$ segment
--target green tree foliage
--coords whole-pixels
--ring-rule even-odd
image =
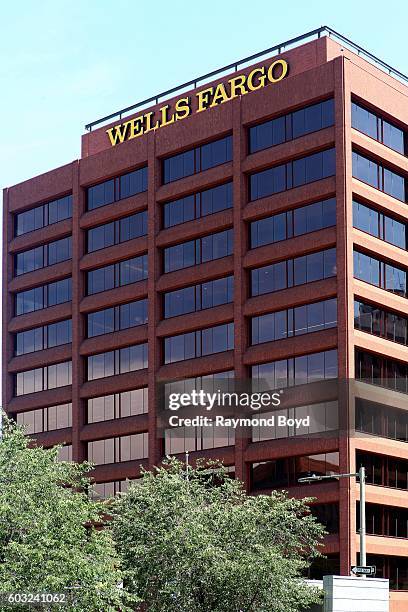
[[[118,587],[122,581],[122,575],[110,528],[97,529],[93,526],[101,523],[104,509],[102,505],[91,500],[88,494],[90,465],[57,461],[57,449],[30,448],[28,439],[20,428],[3,416],[3,435],[0,446],[0,591],[12,593],[72,593],[73,600],[70,605],[60,606],[63,610],[88,611],[109,611],[126,610],[124,589]],[[11,606],[3,600],[0,604],[0,610],[28,610],[27,606]],[[52,611],[60,608],[53,605]]]
[[[224,468],[218,464],[200,464],[186,475],[186,467],[180,462],[172,458],[153,472],[144,472],[141,484],[130,487],[128,493],[116,499],[113,505],[113,530],[125,573],[125,586],[136,596],[147,602],[149,612],[288,612],[297,611],[319,599],[317,591],[311,589],[299,578],[312,558],[318,556],[318,548],[324,530],[309,513],[306,501],[289,499],[285,493],[275,492],[271,495],[247,496],[243,490],[241,483],[228,477]]]

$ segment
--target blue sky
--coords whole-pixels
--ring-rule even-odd
[[[23,0],[19,2],[2,2],[0,9],[0,115],[3,123],[0,140],[0,187],[11,185],[73,160],[80,155],[80,139],[85,123],[202,74],[324,24],[332,27],[408,75],[408,55],[406,51],[408,4],[406,0],[366,1],[295,0],[279,3],[263,0],[209,0],[191,3],[159,0],[153,3],[136,0],[70,0]]]

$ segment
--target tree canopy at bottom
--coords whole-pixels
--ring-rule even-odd
[[[241,483],[228,477],[226,470],[219,464],[208,465],[203,462],[187,471],[185,465],[176,459],[170,459],[161,467],[144,474],[140,484],[130,486],[128,493],[116,499],[113,511],[113,533],[123,566],[126,588],[138,598],[148,603],[148,612],[296,612],[319,600],[319,594],[301,579],[302,573],[314,557],[319,556],[318,549],[324,530],[310,514],[306,500],[296,500],[279,491],[269,495],[249,496],[245,494]]]
[[[89,495],[89,465],[61,462],[57,460],[58,448],[46,449],[39,447],[30,447],[30,439],[26,437],[20,428],[3,416],[3,433],[0,444],[0,592],[14,594],[43,594],[48,593],[65,594],[70,603],[62,605],[54,604],[49,609],[73,610],[83,612],[125,610],[125,590],[118,587],[123,579],[119,559],[112,537],[111,529],[95,528],[101,523],[105,509],[102,504],[92,501]],[[0,610],[18,611],[30,609],[26,604],[16,605],[3,598],[0,604]]]

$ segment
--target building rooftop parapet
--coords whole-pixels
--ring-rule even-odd
[[[196,88],[200,85],[204,84],[215,77],[231,71],[237,71],[249,65],[258,59],[274,54],[278,55],[301,42],[304,43],[323,36],[327,36],[337,41],[389,75],[408,85],[408,76],[402,73],[346,37],[327,26],[322,26],[318,28],[283,42],[257,53],[227,65],[148,98],[91,122],[85,125],[86,131],[91,131],[94,127],[103,125],[117,119],[121,120],[125,116],[132,113],[137,109],[142,109],[165,100],[176,94],[192,88]]]

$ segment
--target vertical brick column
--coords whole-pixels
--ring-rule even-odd
[[[2,317],[2,329],[3,333],[2,352],[2,370],[5,375],[3,379],[2,396],[2,409],[6,410],[13,396],[13,375],[8,373],[8,365],[13,356],[13,340],[12,335],[8,331],[9,323],[14,315],[14,310],[13,296],[8,290],[9,283],[12,279],[12,273],[13,267],[12,256],[9,252],[9,245],[13,237],[13,216],[8,212],[10,193],[8,189],[4,189],[3,194],[3,263],[2,274],[3,272],[2,305],[3,310]]]
[[[242,162],[246,154],[245,137],[245,131],[241,122],[241,98],[237,98],[232,101],[233,107],[233,211],[234,233],[234,355],[234,369],[236,379],[241,379],[247,376],[246,368],[243,364],[243,357],[247,344],[247,334],[243,308],[246,298],[247,286],[246,277],[243,267],[243,260],[247,247],[245,225],[242,220],[243,210],[246,200],[246,189],[245,178],[242,173]],[[236,477],[244,482],[248,486],[247,470],[245,469],[244,452],[248,442],[243,429],[236,429],[235,456],[235,467]]]
[[[149,468],[159,463],[162,455],[162,442],[157,438],[156,421],[157,391],[156,387],[157,373],[160,367],[161,351],[160,343],[156,336],[156,327],[160,319],[160,297],[155,288],[160,275],[160,253],[156,245],[156,238],[160,228],[160,216],[157,209],[156,200],[156,191],[160,183],[160,164],[155,155],[155,133],[151,131],[148,135],[148,385],[149,389],[148,410],[149,456]]]
[[[335,130],[336,164],[337,241],[337,288],[338,310],[338,373],[343,396],[339,403],[340,429],[339,443],[340,471],[346,474],[350,469],[350,448],[349,427],[350,399],[345,382],[354,374],[354,358],[350,328],[353,320],[352,302],[353,296],[349,289],[353,274],[352,261],[352,240],[351,236],[352,220],[351,160],[350,115],[350,90],[346,76],[346,61],[344,57],[339,57],[334,61],[335,81]],[[355,501],[353,494],[355,487],[355,479],[339,479],[339,489],[340,493],[339,512],[340,517],[339,532],[341,554],[340,559],[340,569],[342,574],[348,575],[354,549],[355,555],[355,526],[353,505]]]
[[[80,185],[80,163],[75,161],[72,165],[73,186],[72,237],[72,434],[73,460],[80,462],[86,460],[86,446],[80,439],[81,430],[85,422],[85,406],[80,394],[81,385],[85,382],[86,365],[85,358],[80,358],[80,347],[85,337],[84,318],[80,313],[80,303],[85,294],[84,274],[80,270],[80,261],[85,251],[85,233],[80,228],[80,219],[85,209],[85,194]]]
[[[354,472],[356,468],[355,459],[355,437],[352,432],[355,426],[355,399],[354,395],[355,361],[354,330],[354,301],[353,278],[353,195],[352,162],[351,115],[351,80],[349,70],[349,61],[346,57],[343,61],[344,77],[343,89],[344,101],[344,116],[345,150],[345,185],[346,189],[345,196],[345,223],[346,273],[347,277],[346,286],[346,300],[344,307],[347,319],[346,337],[340,340],[347,348],[347,360],[346,375],[350,381],[348,397],[349,402],[347,408],[348,424],[348,438],[347,471]],[[356,553],[357,549],[356,524],[356,505],[358,489],[355,478],[348,480],[349,490],[348,507],[349,551],[349,559],[342,561],[342,570],[348,575],[351,566],[357,562]]]

